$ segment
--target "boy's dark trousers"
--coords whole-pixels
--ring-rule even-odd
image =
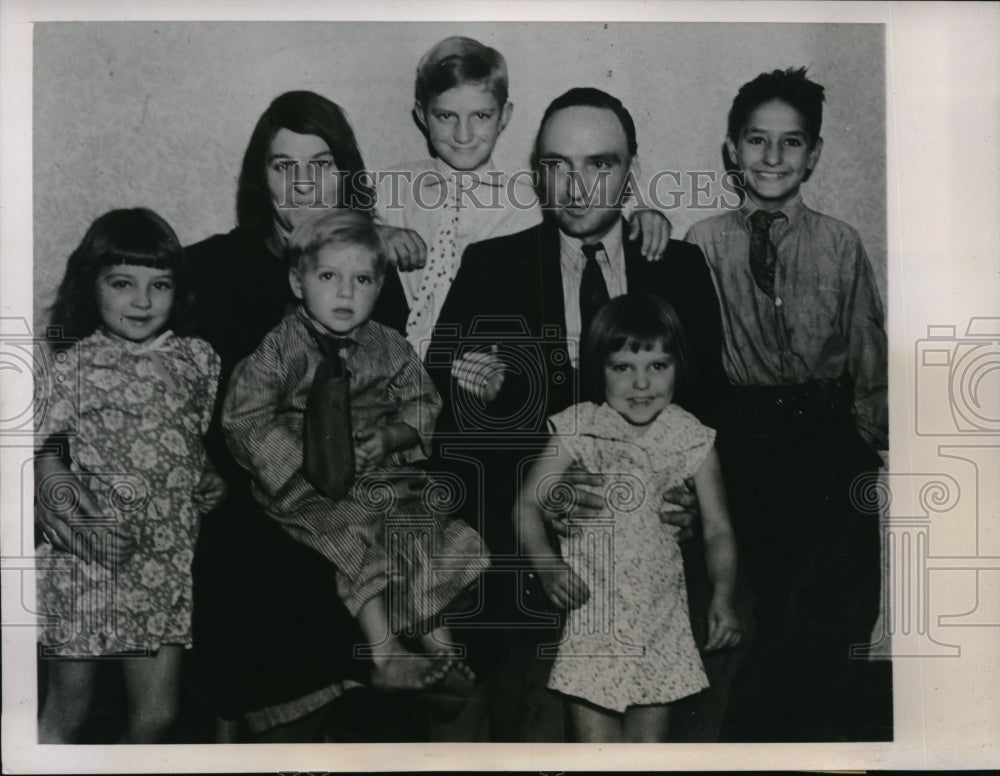
[[[731,692],[722,739],[732,741],[833,741],[871,738],[858,722],[864,715],[865,696],[859,692],[865,665],[850,656],[850,646],[868,644],[878,612],[880,573],[879,516],[851,493],[857,476],[878,471],[879,459],[857,433],[851,411],[851,387],[848,379],[785,387],[735,388],[730,421],[720,436],[719,447],[743,570],[753,597],[754,635]]]

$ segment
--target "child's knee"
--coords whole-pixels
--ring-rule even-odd
[[[128,725],[130,735],[134,741],[149,742],[161,741],[165,738],[177,717],[178,713],[177,704],[162,698],[162,702],[144,705],[130,712]]]
[[[90,695],[81,693],[47,697],[42,708],[39,723],[39,743],[75,743],[87,722],[91,708]]]

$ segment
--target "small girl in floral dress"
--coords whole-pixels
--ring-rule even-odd
[[[43,542],[37,549],[41,655],[47,658],[48,684],[38,723],[40,743],[74,743],[90,709],[99,657],[121,657],[129,710],[123,742],[152,743],[163,739],[177,711],[182,648],[191,646],[192,581],[191,568],[200,515],[220,502],[224,485],[207,460],[202,441],[212,415],[220,368],[219,359],[207,342],[187,335],[193,328],[192,276],[183,251],[170,225],[148,209],[110,211],[96,220],[70,258],[52,310],[53,337],[41,362],[51,367],[36,396],[38,455],[46,455],[53,437],[68,442],[69,471],[36,482],[40,509],[58,509],[59,494],[82,487],[101,512],[73,520],[74,552],[88,544],[88,534],[109,526],[131,538],[134,552],[123,560],[98,553],[87,560]]]
[[[524,483],[515,516],[524,553],[529,556],[547,595],[558,607],[570,609],[547,686],[566,696],[575,740],[590,742],[666,741],[671,701],[702,691],[708,684],[690,628],[682,559],[674,528],[661,522],[658,515],[663,493],[693,478],[700,506],[709,574],[714,589],[708,613],[707,650],[733,647],[740,639],[740,628],[733,606],[736,553],[714,441],[715,433],[672,401],[676,386],[685,379],[686,366],[680,324],[672,307],[657,296],[647,294],[616,297],[597,312],[587,333],[581,361],[582,377],[605,402],[576,404],[549,419],[555,455],[539,458]],[[572,519],[560,553],[550,545],[542,519],[542,506],[555,500],[565,472],[574,464],[606,477],[607,519],[589,518]]]

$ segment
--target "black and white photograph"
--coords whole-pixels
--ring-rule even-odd
[[[999,5],[809,3],[435,4],[419,11],[394,5],[171,3],[158,7],[17,3],[3,13],[3,156],[0,465],[3,511],[3,738],[7,773],[136,770],[172,771],[970,767],[996,755],[1000,633],[1000,544],[994,474],[1000,461],[1000,194],[996,187]]]

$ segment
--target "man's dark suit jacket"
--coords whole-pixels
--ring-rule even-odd
[[[533,420],[539,419],[533,430],[545,433],[545,419],[583,396],[575,370],[569,366],[561,269],[559,231],[550,221],[517,234],[469,245],[440,315],[426,361],[447,405],[454,410],[457,387],[447,374],[456,343],[481,351],[496,343],[501,357],[513,345],[535,343],[546,380],[544,385],[526,385],[541,373],[509,375],[493,410],[527,431]],[[629,293],[656,293],[674,306],[684,328],[693,380],[679,387],[676,401],[709,425],[716,426],[727,386],[721,362],[721,315],[712,280],[699,247],[672,239],[662,260],[650,263],[640,253],[640,243],[624,241],[627,288]],[[508,362],[516,369],[520,353]],[[526,413],[510,415],[519,408]]]
[[[583,398],[577,372],[570,366],[561,275],[559,230],[552,221],[516,234],[473,244],[467,249],[438,320],[425,363],[446,405],[438,424],[438,439],[444,456],[463,447],[474,448],[488,479],[482,505],[488,513],[483,528],[493,552],[515,552],[509,517],[519,477],[526,469],[525,462],[542,447],[548,435],[545,419]],[[624,252],[628,292],[655,292],[674,306],[685,330],[694,379],[677,390],[676,401],[711,426],[717,426],[727,386],[721,364],[721,316],[714,288],[703,254],[696,246],[672,239],[662,260],[651,263],[640,255],[640,243],[624,241]],[[450,375],[452,361],[467,350],[487,351],[494,345],[509,368],[498,399],[487,407],[464,392]],[[514,469],[520,473],[516,479],[510,479]]]

